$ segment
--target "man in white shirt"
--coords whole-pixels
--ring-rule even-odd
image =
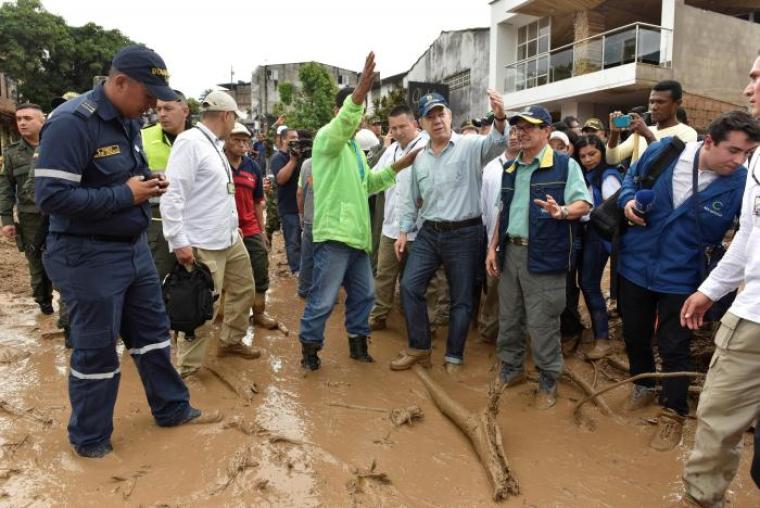
[[[496,222],[499,211],[502,177],[506,163],[517,158],[520,148],[517,131],[510,129],[508,139],[508,144],[505,153],[493,160],[484,168],[481,195],[482,215],[487,235],[487,245],[490,245],[495,233]],[[498,313],[498,279],[486,273],[485,288],[485,298],[482,302],[478,320],[478,327],[481,340],[495,343],[498,333],[499,318]]]
[[[171,188],[163,197],[160,204],[164,235],[180,263],[188,267],[197,261],[206,265],[212,273],[216,293],[225,293],[224,320],[220,334],[217,356],[235,355],[248,359],[259,358],[260,351],[241,343],[248,329],[249,312],[255,296],[254,281],[249,257],[239,230],[232,171],[223,150],[223,139],[229,136],[240,113],[233,98],[221,90],[209,93],[201,104],[202,112],[201,120],[196,126],[181,133],[175,141],[167,166],[166,174],[172,183]],[[177,342],[177,368],[183,378],[196,373],[202,365],[208,343],[208,331],[202,328],[195,337],[180,337]]]
[[[650,93],[649,102],[649,110],[653,122],[657,122],[655,126],[647,126],[643,118],[637,114],[631,114],[632,118],[629,129],[632,133],[623,143],[619,144],[620,134],[623,129],[616,127],[613,119],[623,115],[619,110],[610,114],[610,135],[607,143],[606,160],[609,165],[617,165],[630,158],[631,165],[638,160],[649,144],[668,136],[676,136],[685,142],[697,141],[698,134],[695,130],[687,125],[678,122],[676,115],[678,108],[681,104],[683,92],[680,83],[676,81],[666,80],[655,84]]]
[[[386,317],[392,309],[397,279],[403,268],[405,258],[397,259],[394,249],[394,244],[399,235],[399,196],[404,196],[409,187],[411,170],[405,169],[397,173],[395,185],[385,190],[384,217],[378,251],[377,273],[375,279],[376,300],[370,315],[370,328],[374,330],[386,329]],[[388,118],[390,132],[396,141],[386,149],[372,170],[379,171],[402,157],[411,150],[425,146],[428,134],[420,132],[411,109],[405,105],[399,105],[391,111]],[[417,233],[411,233],[411,242]]]
[[[725,493],[737,471],[743,435],[760,413],[760,298],[760,151],[756,150],[750,162],[740,217],[740,227],[723,259],[699,288],[684,304],[681,313],[681,324],[695,330],[701,325],[705,313],[713,303],[737,288],[743,281],[745,286],[721,321],[721,325],[715,336],[716,347],[700,398],[697,414],[698,422],[694,447],[685,465],[684,478],[686,501],[700,507],[724,507]],[[753,116],[760,119],[760,56],[755,61],[750,73],[750,82],[744,91],[750,102]]]

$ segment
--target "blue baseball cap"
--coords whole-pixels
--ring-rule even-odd
[[[131,78],[144,84],[148,91],[153,97],[165,101],[178,101],[178,96],[169,86],[168,82],[169,74],[162,58],[152,49],[139,45],[133,45],[120,49],[112,60],[112,66]]]
[[[420,117],[424,117],[433,109],[437,107],[448,107],[447,101],[440,93],[433,92],[425,95],[419,100],[418,107],[418,112]]]
[[[547,110],[540,106],[529,106],[510,118],[508,123],[512,126],[516,124],[519,119],[522,119],[532,124],[537,125],[543,124],[547,126],[552,124],[552,120],[551,116]]]

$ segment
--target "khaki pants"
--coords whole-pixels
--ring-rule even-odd
[[[196,259],[209,267],[213,278],[216,293],[220,294],[224,292],[224,319],[219,337],[220,343],[232,345],[240,343],[247,333],[250,311],[255,295],[254,279],[249,256],[242,239],[238,236],[234,244],[226,249],[218,250],[193,249]],[[189,342],[185,337],[177,340],[177,368],[181,374],[196,370],[202,366],[211,333],[211,321],[197,330],[195,338]],[[215,316],[219,309],[220,297],[215,306]]]
[[[716,347],[700,398],[697,413],[698,423],[694,447],[685,465],[684,480],[686,492],[706,507],[717,508],[724,506],[725,493],[738,468],[743,435],[760,413],[760,324],[742,319],[728,312],[722,319],[720,327],[715,336]]]
[[[486,274],[486,286],[487,292],[485,297],[482,301],[478,322],[479,333],[482,338],[491,340],[495,340],[498,334],[499,314],[498,279],[490,276]]]

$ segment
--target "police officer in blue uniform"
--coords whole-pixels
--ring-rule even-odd
[[[221,420],[219,413],[204,414],[190,405],[188,390],[170,361],[169,322],[162,299],[160,284],[146,240],[146,232],[151,216],[148,200],[164,193],[169,183],[162,176],[152,177],[142,151],[139,116],[160,100],[177,100],[168,84],[165,63],[156,52],[141,46],[129,46],[115,54],[108,78],[91,91],[60,106],[43,128],[36,172],[36,202],[39,208],[50,215],[50,229],[44,261],[45,267],[69,307],[73,351],[70,359],[69,388],[72,412],[68,427],[70,441],[79,455],[87,457],[102,457],[111,451],[112,418],[120,376],[119,359],[115,348],[117,337],[121,337],[134,361],[142,381],[153,416],[159,426],[173,426],[185,423],[207,423]]]

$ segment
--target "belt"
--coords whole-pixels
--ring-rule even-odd
[[[460,221],[425,221],[422,227],[428,227],[438,232],[457,230],[466,227],[482,225],[482,218],[480,216]]]
[[[150,197],[148,201],[152,207],[154,206],[158,206],[160,203],[160,197]]]
[[[524,246],[528,246],[529,242],[528,243],[528,239],[525,238],[508,236],[507,238],[507,242],[515,245]]]
[[[65,233],[57,233],[59,236],[68,237],[82,238],[95,241],[124,243],[133,244],[137,242],[142,236],[142,234],[137,235],[132,237],[128,237],[107,235],[81,235]]]

